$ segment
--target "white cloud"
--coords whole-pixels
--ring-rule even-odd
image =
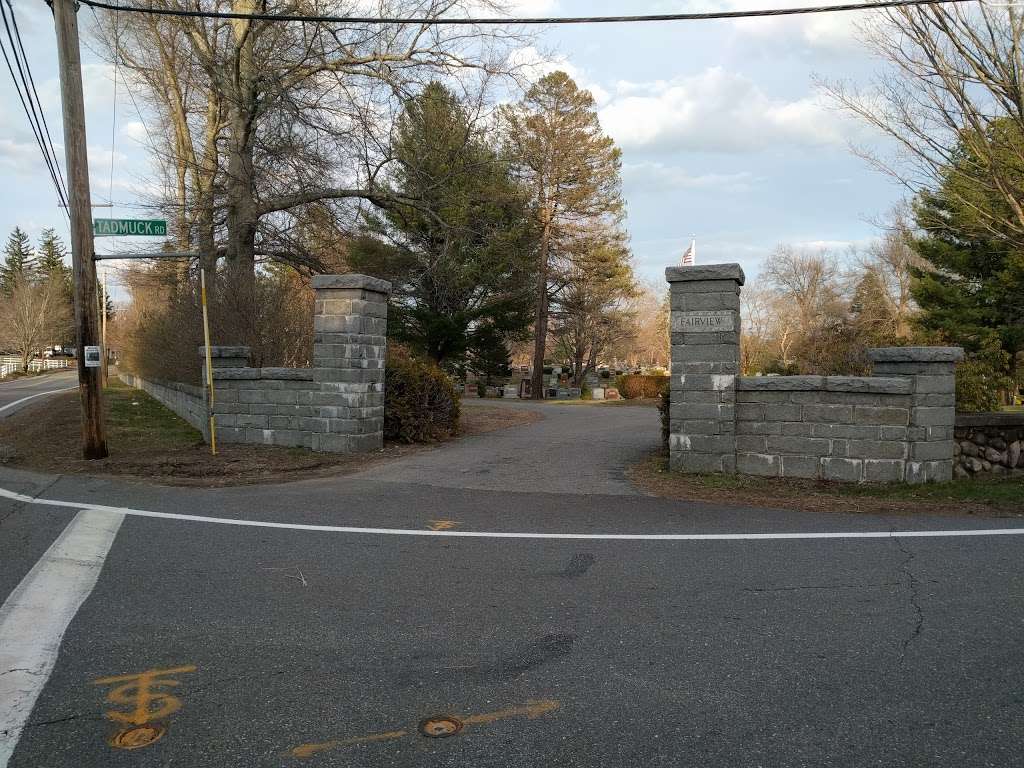
[[[694,76],[647,83],[618,83],[615,92],[599,113],[604,129],[625,149],[664,151],[678,150],[728,152],[750,152],[781,144],[810,146],[842,144],[855,128],[851,122],[825,107],[818,97],[810,96],[794,100],[771,98],[751,79],[713,66]]]
[[[624,163],[622,169],[624,185],[632,190],[633,194],[658,194],[683,189],[712,189],[736,193],[747,191],[764,180],[749,172],[727,173],[711,173],[693,174],[678,166],[671,166],[658,162],[642,162],[640,163]]]
[[[859,50],[860,45],[857,39],[858,25],[879,12],[858,11],[811,14],[781,17],[758,17],[731,21],[731,31],[735,36],[790,51],[796,46],[819,52],[842,53],[852,53]],[[793,0],[687,0],[662,4],[665,12],[702,12],[775,9],[794,6]]]
[[[22,142],[6,138],[0,138],[0,167],[8,172],[20,175],[41,173],[45,178],[47,172],[39,146],[33,141],[29,142]]]
[[[108,114],[112,113],[114,102],[114,90],[113,65],[102,63],[84,63],[82,67],[83,95],[87,113],[98,110]],[[39,94],[44,109],[51,124],[55,121],[59,123],[61,105],[59,77],[53,76],[39,84]]]
[[[140,121],[130,121],[122,126],[120,129],[121,134],[137,142],[143,142],[147,140],[148,136],[145,125]]]
[[[575,81],[580,88],[590,91],[595,101],[599,105],[606,103],[610,97],[609,92],[599,84],[590,80],[585,71],[574,65],[566,56],[555,54],[546,54],[532,45],[513,50],[509,55],[509,64],[517,69],[521,76],[533,82],[555,71],[563,71]]]

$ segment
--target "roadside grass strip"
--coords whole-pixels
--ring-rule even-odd
[[[995,536],[1024,536],[1024,527],[979,529],[796,532],[736,533],[680,533],[676,534],[520,532],[411,529],[306,524],[238,519],[176,513],[170,513],[88,503],[39,498],[0,488],[0,497],[27,504],[102,512],[110,514],[198,523],[316,532],[367,535],[497,539],[576,540],[616,541],[749,541],[774,540],[865,539],[986,537]]]

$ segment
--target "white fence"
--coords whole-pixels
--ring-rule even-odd
[[[45,358],[31,360],[29,364],[29,370],[35,372],[47,370],[69,368],[74,362],[74,358]],[[4,378],[20,370],[21,370],[21,359],[15,356],[0,356],[0,379]]]

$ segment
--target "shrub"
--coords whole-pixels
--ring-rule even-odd
[[[987,360],[975,357],[963,360],[956,368],[956,410],[971,412],[999,411],[1001,407],[1001,390],[1013,389],[1015,382]]]
[[[626,399],[647,398],[655,398],[661,396],[663,390],[668,389],[669,377],[652,375],[629,374],[616,377],[615,385],[622,397]]]
[[[389,440],[407,443],[435,441],[458,434],[460,407],[459,397],[450,378],[434,364],[414,358],[399,351],[393,351],[388,355],[385,380],[384,438]]]

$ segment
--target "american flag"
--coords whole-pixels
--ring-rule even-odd
[[[685,266],[691,266],[695,264],[695,240],[692,240],[690,245],[684,253],[682,257],[682,264]]]

